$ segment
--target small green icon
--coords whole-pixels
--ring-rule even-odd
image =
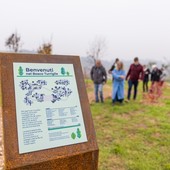
[[[61,69],[61,74],[64,75],[66,74],[66,72],[63,66]]]
[[[71,134],[71,138],[74,139],[76,138],[76,134],[74,132]]]
[[[18,70],[18,73],[21,77],[24,73],[23,72],[23,68],[20,66]]]
[[[78,127],[77,132],[77,137],[80,138],[82,137],[80,129]]]
[[[71,74],[67,71],[66,75],[67,73],[67,77],[68,76]]]

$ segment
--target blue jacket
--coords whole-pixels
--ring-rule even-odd
[[[123,70],[115,70],[117,69],[113,70],[112,75],[114,79],[113,84],[113,86],[112,99],[116,99],[116,94],[117,96],[117,97],[119,100],[124,99],[124,82],[125,80],[120,78],[121,75],[125,76],[125,71]]]

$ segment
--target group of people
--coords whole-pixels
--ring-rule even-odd
[[[112,103],[114,106],[115,102],[119,102],[121,105],[123,102],[125,97],[124,96],[124,91],[125,79],[128,83],[127,103],[131,98],[131,92],[133,87],[134,87],[133,100],[136,100],[137,96],[139,80],[143,82],[143,92],[156,93],[159,97],[161,94],[161,88],[165,79],[166,74],[165,74],[163,69],[157,69],[159,68],[155,65],[152,66],[152,71],[145,65],[140,65],[138,57],[135,57],[133,63],[131,64],[127,74],[125,72],[123,62],[121,61],[117,58],[114,63],[109,70],[108,73],[112,75],[112,89],[113,87],[112,94]],[[107,81],[107,75],[106,70],[103,66],[100,60],[96,60],[96,64],[92,68],[90,73],[92,81],[94,82],[95,95],[95,99],[96,103],[100,102],[101,100],[102,104],[104,102],[103,93],[103,86]],[[148,83],[150,79],[149,77],[151,77],[151,87],[149,90]]]

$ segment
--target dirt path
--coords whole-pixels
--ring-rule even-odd
[[[104,85],[103,91],[104,95],[104,99],[111,98],[112,93],[112,89],[111,86],[110,86],[106,84],[107,85]],[[91,103],[95,101],[94,90],[93,90],[89,92],[88,93],[89,102]],[[94,88],[92,87],[91,87],[92,89]]]

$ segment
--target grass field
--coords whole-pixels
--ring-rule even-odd
[[[122,106],[118,105],[112,106],[111,103],[111,99],[107,99],[104,104],[97,103],[91,103],[91,109],[92,113],[97,136],[98,143],[100,151],[99,162],[99,170],[170,170],[170,87],[165,87],[164,90],[163,95],[156,104],[147,103],[143,104],[142,97],[141,86],[139,86],[139,93],[137,101],[131,101],[130,103],[126,103]],[[92,82],[88,81],[88,88],[87,91],[89,92],[94,89],[89,85]],[[110,81],[108,85],[111,85]]]
[[[131,101],[130,103],[126,103],[122,106],[118,105],[112,106],[111,103],[111,99],[107,99],[104,104],[96,103],[91,102],[91,109],[97,137],[99,147],[100,151],[99,160],[99,170],[170,170],[170,86],[166,86],[163,91],[163,95],[156,104],[147,103],[142,101],[141,84],[139,87],[139,93],[137,101]],[[86,80],[87,88],[87,93],[93,93],[93,85],[90,80]],[[111,87],[111,81],[106,85]]]

